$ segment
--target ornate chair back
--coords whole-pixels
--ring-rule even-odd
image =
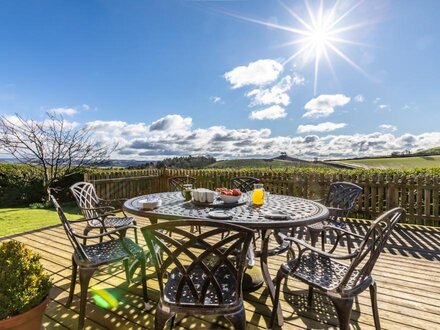
[[[395,208],[386,212],[380,216],[372,223],[367,232],[363,241],[357,250],[358,254],[353,260],[349,269],[339,285],[339,289],[342,291],[348,291],[353,289],[362,284],[366,278],[370,277],[373,268],[379,257],[379,256],[391,234],[393,229],[401,218],[405,213],[404,208]]]
[[[183,189],[183,185],[186,184],[192,184],[194,189],[195,182],[196,184],[196,180],[194,177],[186,176],[173,176],[175,177],[170,177],[168,180],[169,191],[175,192],[178,191],[182,191]]]
[[[242,280],[247,251],[253,234],[252,230],[240,226],[209,220],[181,220],[161,223],[142,228],[143,233],[152,257],[156,269],[161,295],[161,304],[169,306],[187,307],[196,308],[201,307],[222,308],[226,309],[242,304]],[[204,231],[200,234],[191,232],[191,226],[202,226]],[[171,232],[172,236],[165,233]]]
[[[98,206],[99,202],[99,198],[97,194],[94,186],[92,183],[84,182],[79,182],[74,184],[69,188],[76,201],[78,206],[81,210],[84,217],[88,218],[92,218],[100,215],[98,211],[93,209]]]
[[[55,197],[51,195],[51,200],[56,210],[61,221],[63,227],[70,242],[76,253],[81,259],[85,260],[89,260],[89,259],[81,244],[79,242],[76,236],[75,237],[75,232],[60,206]]]
[[[259,183],[260,183],[260,180],[256,178],[252,177],[248,177],[242,176],[244,177],[236,177],[231,179],[230,182],[230,187],[233,189],[238,189],[243,192],[245,192],[252,191],[254,188],[254,184]]]
[[[357,199],[363,190],[361,187],[355,184],[347,182],[335,182],[330,184],[329,189],[325,201],[325,205],[330,208],[330,212],[331,216],[338,217],[346,218],[355,205]]]

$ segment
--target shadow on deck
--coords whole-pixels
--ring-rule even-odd
[[[401,225],[394,232],[378,262],[373,273],[378,285],[379,312],[383,329],[440,329],[440,267],[440,228],[436,228],[410,225]],[[42,255],[42,262],[54,280],[55,286],[44,320],[47,329],[76,329],[79,309],[79,284],[76,288],[74,301],[71,307],[66,307],[67,291],[70,283],[71,267],[70,262],[72,250],[61,226],[54,226],[26,233],[0,238],[0,240],[15,239],[24,243]],[[127,285],[124,279],[124,274],[122,266],[103,267],[94,277],[91,284],[91,291],[103,289],[117,300],[117,307],[105,306],[93,298],[93,292],[89,296],[86,325],[88,329],[153,329],[155,311],[143,312],[140,285]],[[285,329],[335,329],[338,324],[334,308],[328,299],[318,294],[314,298],[314,308],[307,310],[307,287],[301,283],[292,279],[284,284],[281,299],[281,304],[285,318]],[[266,289],[262,287],[257,291],[245,294],[245,303],[248,329],[266,329],[269,321],[272,305]],[[351,319],[351,329],[373,329],[374,325],[368,292],[363,292],[356,301]],[[182,316],[177,318],[175,329],[207,329],[232,328],[223,317],[186,317]],[[159,296],[157,283],[153,270],[149,269],[149,294],[151,300],[157,301]],[[366,232],[369,222],[364,220],[354,219],[350,224],[352,231],[362,234]],[[271,272],[274,276],[285,256],[278,256],[270,259]],[[148,224],[145,219],[139,219],[138,223],[142,226]],[[298,234],[300,238],[304,238],[304,230],[299,230]]]

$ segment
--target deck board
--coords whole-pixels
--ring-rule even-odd
[[[410,225],[401,225],[394,233],[379,260],[373,272],[378,286],[378,300],[382,329],[440,329],[440,283],[438,279],[440,275],[440,228],[435,228]],[[71,257],[72,249],[61,226],[54,226],[0,239],[15,239],[24,243],[42,256],[42,263],[53,279],[55,287],[43,321],[46,329],[76,329],[79,309],[79,285],[77,285],[72,306],[66,307],[71,271]],[[140,285],[126,285],[122,266],[102,267],[91,280],[91,287],[107,289],[118,297],[119,305],[115,308],[107,309],[97,306],[89,294],[86,324],[86,329],[153,329],[154,317],[154,309],[148,312],[143,311]],[[310,311],[306,307],[307,287],[300,282],[290,278],[287,284],[283,286],[283,292],[280,299],[285,321],[284,329],[336,329],[338,324],[333,306],[328,299],[318,294],[314,298],[314,306]],[[263,286],[257,291],[245,294],[245,305],[248,324],[247,329],[267,329],[272,304]],[[374,325],[368,291],[360,294],[355,303],[351,321],[351,329],[374,329]],[[176,318],[175,329],[207,329],[232,328],[223,317],[190,317],[180,316]],[[148,282],[150,300],[157,301],[159,296],[158,284],[154,276],[150,274]],[[355,219],[350,225],[353,231],[364,233],[369,222]],[[274,275],[286,256],[278,256],[270,259],[270,271]],[[137,219],[140,226],[148,224],[147,220]],[[298,237],[304,237],[304,232],[299,230]],[[149,268],[147,273],[152,274],[154,269]],[[345,248],[341,246],[340,251],[345,253]]]

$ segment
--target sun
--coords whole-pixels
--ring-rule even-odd
[[[340,14],[337,14],[340,1],[337,0],[331,8],[324,8],[324,1],[320,0],[318,8],[312,8],[307,0],[305,0],[305,6],[307,13],[302,16],[280,1],[280,3],[293,17],[297,24],[292,26],[282,25],[251,18],[241,16],[233,14],[228,14],[237,18],[292,33],[294,36],[293,40],[283,45],[286,46],[296,46],[295,52],[282,63],[284,65],[301,56],[306,63],[312,62],[314,66],[314,94],[317,95],[318,79],[321,61],[324,59],[330,69],[336,78],[336,74],[331,59],[331,55],[335,55],[341,58],[352,67],[367,77],[369,75],[340,48],[340,44],[369,47],[370,45],[357,41],[347,39],[343,36],[348,32],[360,28],[373,23],[367,21],[349,25],[343,25],[344,20],[358,8],[364,0],[361,0],[345,11]]]

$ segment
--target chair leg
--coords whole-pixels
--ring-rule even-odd
[[[380,330],[381,329],[380,322],[378,307],[377,302],[377,287],[375,282],[374,282],[370,285],[369,290],[370,288],[370,294],[372,307],[374,319],[375,327],[376,330]]]
[[[157,330],[163,330],[165,327],[166,323],[169,319],[174,318],[175,314],[176,313],[166,312],[159,306],[158,305],[155,315],[155,325],[154,329]]]
[[[91,227],[87,226],[86,227],[83,232],[83,235],[86,236],[87,236],[91,229]],[[86,245],[87,241],[87,238],[84,238],[83,240],[83,244]]]
[[[99,242],[102,243],[103,242],[103,238],[102,235],[99,239]],[[101,234],[105,231],[104,230],[101,226],[100,230],[100,234]]]
[[[81,288],[80,301],[80,307],[79,324],[78,329],[83,329],[84,325],[86,310],[87,297],[90,280],[93,275],[94,271],[95,273],[96,268],[81,268],[80,266],[79,272],[80,284]]]
[[[346,299],[334,298],[330,297],[335,307],[337,314],[339,322],[339,328],[342,330],[347,330],[349,329],[350,319],[353,303],[354,298],[344,298]]]
[[[127,284],[130,284],[131,282],[131,277],[129,263],[129,259],[127,258],[123,260],[124,270],[125,270],[126,280]]]
[[[314,230],[309,229],[309,232],[311,240],[311,244],[314,248],[317,242],[319,237],[320,231]]]
[[[149,304],[148,300],[149,300],[148,296],[147,287],[146,265],[146,259],[144,255],[140,260],[141,274],[142,290],[145,308],[147,310],[148,310],[152,307]]]
[[[313,296],[314,290],[313,286],[309,285],[308,292],[308,306],[309,308],[313,306]]]
[[[351,250],[352,240],[350,236],[351,235],[346,235],[347,239],[347,245],[348,253],[351,254]]]
[[[280,328],[283,324],[277,319],[277,315],[279,306],[279,300],[281,288],[281,282],[284,276],[285,277],[287,281],[288,276],[286,276],[280,271],[279,270],[275,279],[275,293],[273,301],[273,308],[271,317],[269,325],[269,328],[273,328],[275,321],[277,321]]]
[[[325,251],[326,234],[326,232],[324,229],[321,233],[321,243],[322,251]]]
[[[245,330],[246,326],[246,319],[244,306],[242,306],[242,307],[238,312],[231,314],[227,314],[225,315],[226,319],[230,321],[233,325],[235,330]]]
[[[136,244],[140,243],[138,241],[138,237],[137,228],[135,228],[134,231],[134,237]],[[137,222],[134,220],[133,221],[133,225],[136,226],[137,226]]]
[[[76,263],[72,255],[72,271],[71,282],[68,299],[66,304],[68,308],[71,304],[73,299],[76,282],[78,265]]]

